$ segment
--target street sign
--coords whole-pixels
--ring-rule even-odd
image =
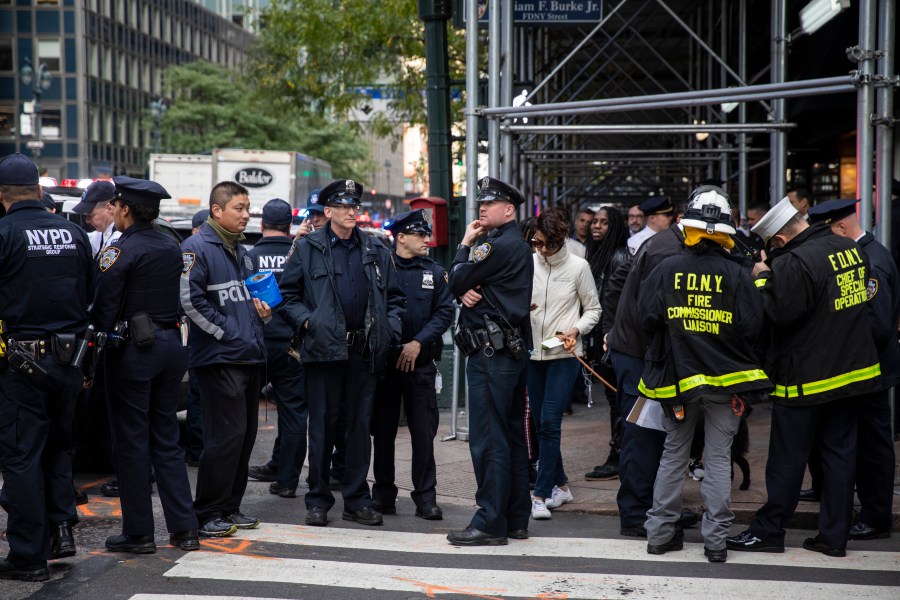
[[[32,149],[43,149],[44,147],[44,142],[41,140],[31,140],[26,143],[27,148]]]
[[[600,22],[605,12],[602,0],[514,0],[514,25],[569,25]],[[495,3],[487,0],[478,0],[478,10],[479,24],[484,25],[488,23],[491,9]],[[453,15],[460,15],[463,19],[453,24],[458,27],[463,27],[467,16],[468,1],[464,0],[459,0],[458,9]]]

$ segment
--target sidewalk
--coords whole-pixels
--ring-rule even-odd
[[[589,407],[582,404],[574,404],[575,414],[563,419],[562,442],[563,460],[575,501],[555,510],[617,516],[616,494],[619,486],[618,479],[607,481],[586,481],[583,476],[595,466],[604,462],[608,453],[609,430],[608,409],[605,398]],[[443,442],[439,441],[450,434],[450,413],[443,410],[436,445],[438,502],[474,506],[475,482],[467,442],[455,440]],[[738,490],[738,481],[733,484],[732,505],[738,523],[747,523],[755,512],[766,500],[765,475],[771,416],[770,403],[756,406],[749,419],[750,433],[750,450],[747,457],[751,467],[751,485],[747,491]],[[396,444],[396,463],[397,485],[402,490],[411,490],[410,474],[411,447],[407,428],[401,426]],[[803,529],[816,529],[818,503],[800,502],[791,527]],[[685,508],[699,509],[702,505],[699,483],[686,476],[684,491]],[[893,530],[900,531],[900,490],[895,486]],[[594,386],[594,397],[598,396],[599,386]],[[900,444],[895,443],[895,447],[900,457]],[[803,488],[809,487],[808,474]]]

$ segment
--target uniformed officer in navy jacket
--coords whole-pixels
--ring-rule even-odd
[[[366,525],[382,525],[382,515],[373,509],[366,479],[371,461],[371,417],[375,385],[392,343],[399,342],[404,299],[396,283],[396,274],[388,249],[355,226],[361,205],[362,185],[352,180],[336,180],[322,188],[319,197],[329,224],[297,240],[285,266],[280,285],[284,299],[277,312],[304,338],[300,350],[305,367],[309,408],[309,490],[305,499],[307,510],[306,525],[327,526],[327,514],[335,501],[329,486],[331,455],[340,410],[346,413],[346,464],[342,481],[343,519]]]
[[[82,336],[88,326],[88,308],[95,270],[89,241],[82,228],[46,211],[40,203],[41,194],[37,165],[19,153],[0,158],[0,201],[7,212],[0,224],[0,314],[4,324],[5,355],[0,359],[0,466],[4,479],[2,505],[8,515],[6,536],[10,554],[0,561],[0,578],[42,582],[49,578],[46,560],[71,556],[76,552],[71,526],[78,521],[72,483],[73,421],[76,398],[84,382],[80,371],[65,360],[76,336]],[[13,339],[18,343],[19,350],[46,372],[45,377],[34,377],[8,363]]]
[[[256,438],[260,388],[259,367],[267,360],[262,321],[271,317],[271,309],[257,299],[251,299],[244,281],[253,274],[253,264],[241,242],[249,217],[249,199],[247,189],[235,182],[225,181],[215,185],[210,196],[210,218],[197,233],[183,243],[183,271],[180,287],[182,309],[190,321],[189,344],[189,365],[197,377],[202,407],[203,451],[200,458],[194,507],[200,524],[200,536],[220,537],[233,534],[236,530],[258,527],[259,518],[243,515],[240,506],[247,483],[249,458]]]
[[[416,505],[416,515],[427,520],[441,520],[442,512],[436,501],[436,472],[433,443],[439,422],[435,382],[437,370],[435,362],[441,358],[442,336],[449,326],[453,316],[453,303],[444,269],[428,257],[428,242],[432,232],[422,209],[399,214],[388,227],[394,237],[394,262],[397,268],[397,278],[405,296],[407,309],[403,317],[402,345],[389,355],[387,365],[376,390],[372,429],[374,450],[373,466],[375,481],[372,492],[374,508],[384,514],[394,514],[398,490],[395,484],[394,450],[402,400],[412,442],[412,480],[414,489],[411,495]]]
[[[530,309],[534,270],[531,251],[515,222],[516,208],[524,202],[524,196],[514,186],[490,177],[479,180],[479,219],[469,224],[454,259],[449,276],[450,293],[462,299],[459,328],[479,344],[469,355],[466,370],[469,394],[470,449],[477,483],[476,502],[479,507],[466,530],[450,531],[447,538],[453,545],[506,545],[508,537],[523,539],[528,537],[527,527],[531,508],[529,489],[527,449],[522,431],[522,410],[531,341]],[[487,319],[503,331],[503,350],[499,349],[489,333]],[[488,238],[472,249],[475,241],[486,233]]]
[[[250,477],[259,480],[271,479],[270,492],[285,498],[294,498],[306,454],[308,413],[303,366],[300,362],[290,357],[287,351],[291,343],[292,329],[277,313],[264,327],[267,356],[263,380],[271,383],[271,394],[275,401],[278,412],[278,431],[270,461],[263,465],[250,467]],[[292,210],[290,205],[282,199],[272,199],[263,206],[261,226],[262,237],[248,254],[253,262],[254,273],[270,272],[280,279],[287,256],[291,249],[293,240],[290,234],[292,219]]]
[[[152,491],[148,475],[153,467],[171,544],[186,550],[199,550],[197,527],[176,416],[180,384],[187,367],[187,354],[178,329],[179,289],[183,263],[179,244],[154,228],[151,222],[158,216],[160,200],[171,196],[156,182],[122,176],[114,179],[115,191],[111,204],[115,228],[122,233],[117,241],[101,251],[96,295],[91,310],[91,320],[97,331],[115,332],[117,323],[127,324],[119,339],[104,350],[105,371],[123,521],[121,534],[106,539],[106,549],[116,552],[151,553],[155,551]]]

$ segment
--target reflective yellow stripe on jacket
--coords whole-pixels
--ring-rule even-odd
[[[702,385],[707,385],[717,387],[724,387],[766,379],[768,377],[763,370],[753,369],[716,376],[698,374],[680,380],[677,385],[677,390],[675,385],[652,389],[645,386],[642,379],[639,383],[638,390],[647,397],[652,399],[669,398],[674,398],[679,391],[684,392]]]
[[[808,396],[833,390],[855,383],[871,379],[880,375],[880,363],[869,367],[849,372],[823,380],[791,386],[780,385],[776,384],[772,396],[789,399],[799,397],[801,390],[804,396]]]

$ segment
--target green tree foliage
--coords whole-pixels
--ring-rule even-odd
[[[380,113],[370,116],[376,135],[385,136],[391,133],[396,123],[425,124],[425,103],[424,24],[418,19],[417,2],[411,0],[273,0],[261,13],[262,26],[255,48],[251,54],[252,72],[262,93],[276,105],[299,107],[308,111],[329,114],[344,121],[353,108],[361,108],[370,100],[358,90],[380,82],[390,100],[391,114]],[[462,77],[464,70],[464,33],[451,29],[448,33],[451,71],[451,77]]]
[[[335,176],[359,178],[369,170],[368,147],[354,132],[350,125],[331,122],[321,115],[282,107],[277,111],[270,110],[265,102],[261,102],[258,92],[247,83],[247,77],[208,62],[195,62],[167,68],[164,77],[164,89],[170,105],[160,124],[166,151],[178,153],[204,153],[216,148],[238,148],[299,151],[330,162]]]

